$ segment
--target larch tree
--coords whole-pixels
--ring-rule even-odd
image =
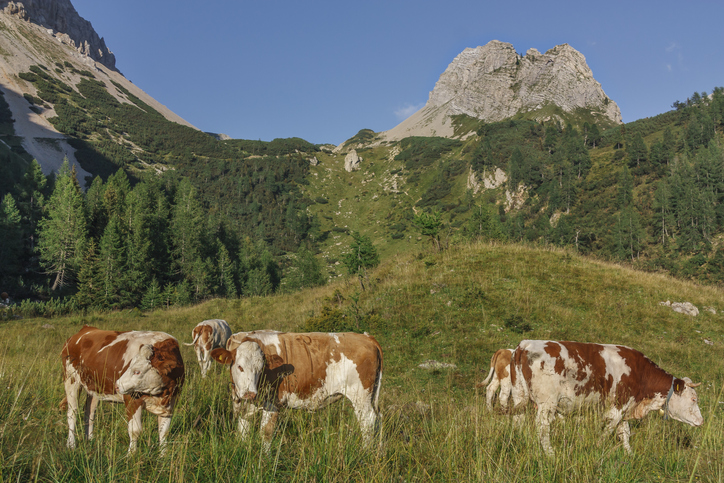
[[[82,261],[87,237],[87,226],[85,216],[84,198],[76,179],[74,171],[70,170],[67,158],[63,162],[58,174],[53,192],[46,206],[46,216],[39,223],[39,231],[37,247],[40,257],[41,267],[49,274],[53,276],[52,291],[68,285],[74,280]]]

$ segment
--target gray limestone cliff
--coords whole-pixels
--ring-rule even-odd
[[[524,113],[532,113],[532,117],[542,122],[556,116],[547,107],[555,106],[565,113],[574,113],[579,109],[586,110],[603,123],[618,124],[622,122],[620,110],[615,102],[607,97],[601,86],[595,79],[582,54],[567,44],[557,46],[543,53],[530,48],[525,55],[519,55],[511,44],[494,40],[483,46],[466,49],[454,59],[440,77],[423,108],[396,127],[383,134],[386,139],[401,139],[410,135],[437,136],[453,136],[451,116],[463,114],[489,122],[496,122]]]
[[[90,23],[79,15],[69,0],[0,0],[0,12],[37,24],[54,31],[59,40],[70,45],[82,54],[87,56],[110,69],[115,70],[115,56],[107,47],[103,38],[99,37]]]

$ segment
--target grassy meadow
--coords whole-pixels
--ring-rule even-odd
[[[361,293],[356,279],[340,279],[326,286],[293,294],[236,300],[212,300],[194,307],[142,313],[138,310],[57,318],[0,321],[0,481],[449,481],[724,481],[724,294],[723,290],[585,259],[564,251],[536,249],[518,245],[475,244],[454,247],[440,254],[424,253],[389,257],[370,276],[371,288]],[[200,320],[223,317],[237,331],[265,328],[294,331],[334,323],[369,331],[381,343],[385,356],[380,404],[382,417],[379,447],[364,449],[350,403],[339,403],[315,413],[283,411],[269,456],[262,451],[258,433],[243,441],[233,431],[228,372],[217,365],[203,381],[191,347],[182,346],[187,377],[171,427],[167,454],[159,455],[155,416],[144,413],[144,427],[136,454],[127,457],[128,436],[122,405],[99,404],[94,441],[80,439],[77,450],[66,450],[67,423],[58,405],[64,395],[59,357],[63,342],[84,324],[115,330],[163,330],[183,342],[190,342],[189,332]],[[703,383],[697,390],[705,425],[696,429],[654,413],[631,425],[633,455],[628,456],[613,435],[601,440],[602,414],[594,409],[553,424],[552,437],[556,458],[545,457],[535,434],[532,407],[522,428],[515,428],[508,416],[487,412],[483,390],[474,387],[487,373],[490,357],[499,348],[513,347],[524,338],[569,340],[624,344],[640,350],[669,373]],[[680,314],[658,304],[665,301],[694,303],[701,312],[696,318]],[[417,365],[431,359],[457,365],[456,369],[425,371]]]

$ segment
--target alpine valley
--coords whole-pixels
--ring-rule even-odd
[[[721,146],[724,123],[724,93],[717,87],[710,93],[696,93],[658,116],[623,124],[617,103],[606,95],[580,52],[565,43],[542,53],[532,48],[520,55],[513,45],[495,40],[460,53],[440,76],[424,107],[391,130],[377,133],[364,128],[341,145],[316,145],[299,138],[253,141],[202,132],[147,95],[116,70],[113,52],[67,0],[1,0],[0,9],[0,225],[0,283],[13,299],[71,300],[74,308],[150,307],[218,296],[260,295],[321,284],[352,271],[350,252],[365,247],[384,260],[398,253],[418,253],[479,239],[564,247],[581,254],[627,263],[637,268],[718,283],[724,280],[724,253],[720,248],[724,224],[724,157]]]

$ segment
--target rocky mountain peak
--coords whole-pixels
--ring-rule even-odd
[[[69,0],[0,0],[0,12],[34,23],[53,30],[57,38],[62,42],[70,45],[82,54],[87,56],[110,69],[115,70],[115,56],[107,47],[103,38],[99,37],[90,23],[79,15]]]
[[[620,111],[616,103],[607,97],[601,86],[595,79],[583,55],[568,44],[557,45],[543,54],[531,47],[524,56],[517,53],[512,44],[493,40],[485,45],[474,48],[467,48],[454,59],[440,77],[423,108],[396,127],[383,134],[386,139],[400,139],[412,135],[453,137],[451,116],[463,114],[489,122],[497,122],[523,113],[541,121],[549,120],[552,115],[545,110],[549,106],[555,106],[565,113],[575,113],[579,108],[588,111],[604,124],[618,124],[622,122]]]

